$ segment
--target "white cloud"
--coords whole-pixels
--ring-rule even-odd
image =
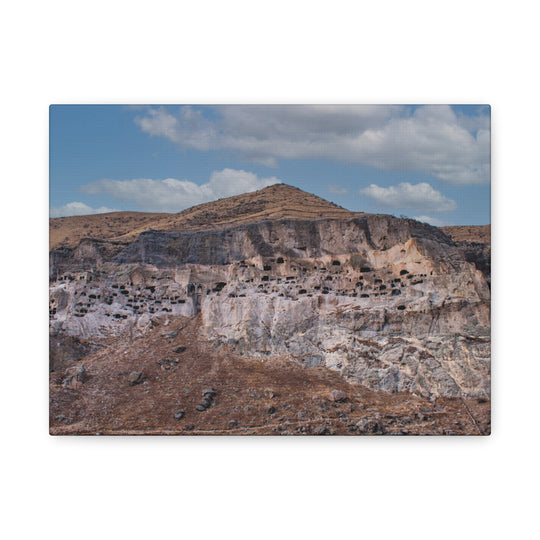
[[[181,107],[177,117],[169,114],[163,109],[150,109],[146,117],[137,117],[135,121],[143,131],[148,133],[152,136],[162,136],[189,148],[193,148],[199,150],[206,150],[210,149],[212,142],[217,136],[216,131],[212,123],[205,119],[200,111],[195,110],[190,107]]]
[[[471,132],[475,132],[479,130],[485,130],[489,132],[490,128],[491,121],[489,111],[489,107],[485,107],[483,113],[478,115],[472,115],[458,114],[456,115],[459,123],[461,126]]]
[[[447,225],[447,223],[437,218],[436,218],[429,216],[423,215],[421,216],[416,216],[412,218],[415,219],[415,220],[430,224],[431,225],[439,227]]]
[[[334,185],[327,185],[327,192],[331,194],[338,195],[345,195],[349,193],[349,190],[346,188]]]
[[[171,178],[159,180],[140,178],[141,179],[122,180],[104,179],[82,186],[81,191],[88,194],[98,194],[102,193],[123,201],[134,201],[139,210],[155,212],[178,212],[195,205],[226,197],[254,191],[281,182],[278,178],[259,178],[256,174],[242,170],[225,169],[220,171],[214,171],[207,183],[200,185],[188,180],[179,180]]]
[[[51,218],[60,217],[75,216],[97,214],[119,211],[117,209],[105,207],[93,208],[81,202],[74,201],[59,207],[50,207],[49,214]]]
[[[381,187],[374,184],[360,190],[360,193],[372,199],[381,205],[394,208],[404,208],[421,210],[426,211],[450,212],[456,209],[457,205],[455,201],[446,197],[427,183],[411,184],[406,182],[395,186],[386,187]]]
[[[181,147],[199,150],[236,150],[251,160],[274,167],[279,159],[324,158],[342,162],[357,163],[382,169],[425,173],[453,184],[473,184],[490,182],[490,134],[489,117],[486,113],[475,116],[456,115],[450,106],[440,105],[423,106],[413,110],[409,107],[387,106],[298,106],[214,106],[212,120],[205,117],[201,111],[188,106],[181,107],[176,115],[161,108],[149,109],[146,115],[135,120],[141,129],[152,136],[166,137]]]

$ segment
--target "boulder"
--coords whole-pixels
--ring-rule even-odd
[[[385,430],[383,425],[374,419],[370,418],[360,420],[356,425],[358,433],[369,434],[384,434]]]
[[[140,371],[132,371],[128,376],[128,382],[130,386],[133,386],[141,383],[144,381],[145,377],[144,373]]]
[[[163,371],[167,371],[177,367],[179,360],[180,359],[169,357],[161,359],[157,361]]]
[[[340,390],[335,389],[330,392],[329,396],[329,400],[335,402],[343,402],[347,400],[347,394],[344,392]]]
[[[87,379],[87,375],[84,366],[80,365],[81,366],[73,366],[66,369],[65,376],[63,384],[64,387],[73,389],[77,389],[81,388],[84,383]]]
[[[150,318],[152,326],[168,325],[168,314],[166,313],[155,313],[157,314],[152,314]]]

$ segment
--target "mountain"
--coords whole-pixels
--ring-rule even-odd
[[[320,217],[339,217],[353,213],[321,198],[285,184],[277,184],[257,191],[214,201],[193,207],[176,214],[165,213],[121,212],[83,216],[78,216],[50,219],[50,249],[76,246],[81,239],[91,237],[114,241],[124,242],[134,238],[142,232],[149,229],[162,230],[207,230],[266,220],[274,220],[286,218],[299,219],[316,219]]]
[[[219,383],[227,370],[225,360],[254,362],[287,379],[293,373],[298,384],[309,387],[313,370],[322,370],[335,387],[337,374],[350,395],[354,388],[396,396],[416,396],[421,400],[490,400],[490,302],[489,269],[485,267],[485,253],[459,239],[457,243],[443,230],[415,220],[352,212],[290,186],[279,184],[255,192],[200,205],[176,214],[122,213],[51,219],[50,286],[50,332],[59,352],[67,342],[73,360],[91,362],[97,378],[112,376],[107,362],[113,361],[120,373],[135,365],[144,365],[140,372],[155,373],[155,360],[149,351],[167,349],[159,333],[166,327],[190,328],[194,356],[204,362],[205,352],[214,359],[208,368]],[[53,353],[52,372],[67,368],[66,355]],[[168,361],[166,373],[153,376],[156,393],[160,377],[169,377],[181,367]],[[204,380],[198,361],[183,373]],[[256,376],[242,381],[247,385],[255,385]],[[94,352],[104,346],[108,353]],[[131,350],[134,357],[126,365]]]

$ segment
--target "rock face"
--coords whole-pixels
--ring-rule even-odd
[[[84,367],[84,365],[70,367],[66,371],[63,386],[69,388],[76,390],[80,388],[84,384],[87,379],[87,375]]]
[[[307,220],[299,210],[298,217],[258,218],[264,205],[254,203],[268,198],[268,187],[252,205],[257,211],[249,221],[244,212],[239,223],[229,222],[226,227],[191,230],[147,230],[130,243],[85,239],[76,247],[51,251],[50,316],[52,333],[83,337],[106,336],[130,329],[133,333],[143,333],[153,324],[166,323],[167,317],[201,315],[202,331],[211,343],[228,345],[241,353],[270,361],[275,357],[288,356],[307,366],[324,365],[338,371],[345,377],[369,387],[390,392],[407,391],[426,396],[490,396],[490,310],[489,267],[480,267],[444,231],[420,222],[381,215],[354,214],[330,205],[331,218],[324,216],[324,205],[317,201],[317,211]],[[280,186],[279,196],[286,201],[289,186]],[[234,198],[227,200],[227,208],[234,208]]]

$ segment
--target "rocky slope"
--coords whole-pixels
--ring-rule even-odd
[[[66,218],[58,228],[65,230],[69,219],[77,240],[54,244],[50,254],[50,323],[52,336],[75,336],[82,339],[109,339],[127,332],[132,336],[145,336],[154,327],[183,316],[200,320],[200,335],[210,346],[224,347],[236,354],[270,363],[284,357],[308,368],[318,366],[333,369],[347,380],[375,390],[412,393],[424,397],[490,397],[490,309],[489,268],[479,267],[445,231],[412,220],[350,212],[290,186],[278,185],[260,191],[196,207],[176,215],[143,215],[138,229],[121,228],[94,238],[80,238],[78,218]],[[91,217],[104,228],[111,216]]]
[[[458,248],[466,261],[469,262],[482,272],[487,281],[489,286],[491,285],[491,227],[487,225],[485,226],[459,226],[443,227],[442,229],[455,241]]]
[[[64,374],[63,370],[50,373],[50,430],[52,434],[131,435],[145,434],[172,435],[414,435],[484,435],[490,432],[489,400],[437,398],[431,401],[405,392],[391,393],[376,391],[346,380],[337,372],[323,366],[305,367],[287,357],[276,357],[270,362],[261,362],[255,357],[243,357],[227,346],[215,347],[200,337],[200,314],[194,318],[174,317],[165,323],[155,325],[142,335],[130,335],[129,331],[102,341],[100,349],[88,355]],[[208,407],[199,407],[207,391],[213,395]]]

